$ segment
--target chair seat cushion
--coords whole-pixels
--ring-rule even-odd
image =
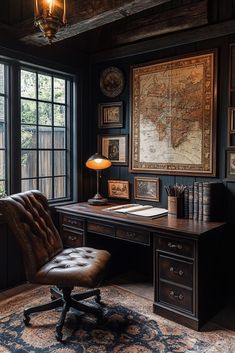
[[[94,287],[98,284],[110,258],[110,254],[104,250],[99,250],[87,247],[80,247],[76,248],[69,248],[62,251],[51,260],[43,266],[40,269],[36,274],[32,282],[43,284],[55,285],[59,287],[71,287],[75,286]]]

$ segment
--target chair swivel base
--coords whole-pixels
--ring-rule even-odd
[[[61,292],[53,288],[51,291],[53,299],[51,302],[34,307],[29,308],[25,309],[23,313],[24,317],[23,321],[26,326],[28,326],[30,322],[30,314],[40,312],[51,310],[57,308],[62,307],[60,318],[56,326],[56,332],[55,336],[58,341],[62,341],[63,336],[62,331],[65,321],[66,315],[70,308],[73,308],[80,311],[93,314],[97,316],[98,320],[101,320],[103,316],[102,308],[98,305],[87,303],[82,303],[78,301],[83,300],[96,295],[96,302],[100,304],[100,290],[98,289],[91,290],[81,293],[71,295],[72,288],[61,288]]]

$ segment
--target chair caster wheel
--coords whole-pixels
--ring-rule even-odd
[[[23,323],[24,321],[25,326],[29,326],[30,324],[30,317],[28,315],[24,314]]]
[[[97,319],[97,324],[101,324],[104,320],[104,314],[102,309],[98,312]]]
[[[55,336],[56,341],[61,342],[62,342],[62,337],[63,337],[62,333],[60,334],[56,333]]]
[[[58,342],[62,342],[62,338],[63,336],[61,332],[60,333],[56,332],[55,337]]]
[[[96,303],[100,304],[101,300],[101,295],[99,294],[97,294],[95,299]]]
[[[62,328],[59,324],[57,328],[56,326],[56,331],[55,336],[56,340],[60,342],[62,341],[63,334],[62,333]]]

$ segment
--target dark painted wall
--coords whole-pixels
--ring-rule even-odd
[[[142,176],[156,176],[160,178],[160,201],[156,206],[163,207],[167,207],[167,198],[163,186],[176,183],[191,184],[195,181],[212,181],[219,180],[223,181],[227,188],[229,201],[228,214],[228,219],[232,220],[235,209],[235,184],[226,180],[226,161],[227,135],[227,119],[228,97],[229,56],[229,47],[230,43],[235,43],[235,35],[231,35],[225,37],[217,38],[162,50],[158,48],[156,51],[134,55],[126,47],[125,57],[123,58],[106,61],[104,56],[99,56],[99,62],[94,62],[91,69],[90,102],[89,122],[91,130],[91,144],[87,152],[87,158],[97,150],[97,135],[106,133],[115,134],[130,134],[130,108],[131,104],[130,99],[130,71],[132,65],[140,64],[187,54],[191,54],[216,48],[218,52],[218,72],[217,95],[218,99],[217,110],[217,150],[216,155],[217,173],[216,178],[190,177],[186,176],[149,174],[138,174]],[[104,102],[121,101],[124,103],[124,128],[120,129],[98,129],[97,125],[98,117],[98,104]],[[119,68],[124,72],[126,83],[125,88],[121,95],[113,99],[105,97],[102,93],[99,86],[100,76],[102,70],[110,66],[115,66]],[[133,201],[133,183],[134,177],[139,173],[130,173],[127,166],[112,166],[110,169],[103,172],[102,181],[102,185],[103,193],[107,194],[107,185],[106,181],[110,179],[129,180],[131,185],[131,196]],[[93,191],[89,193],[88,198],[95,191],[93,186]],[[158,47],[158,39],[156,39],[156,47]],[[84,173],[88,175],[93,171],[86,172]]]

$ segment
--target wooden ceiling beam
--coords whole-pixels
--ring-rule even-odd
[[[72,37],[84,32],[104,25],[140,12],[144,10],[158,6],[171,1],[172,0],[101,0],[89,0],[91,1],[83,0],[71,0],[69,3],[68,26],[64,29],[60,30],[55,38],[54,42],[63,40],[67,38]],[[26,44],[41,46],[48,44],[47,40],[43,37],[42,33],[37,30],[33,27],[33,17],[32,19],[25,21],[14,26],[15,37]]]

